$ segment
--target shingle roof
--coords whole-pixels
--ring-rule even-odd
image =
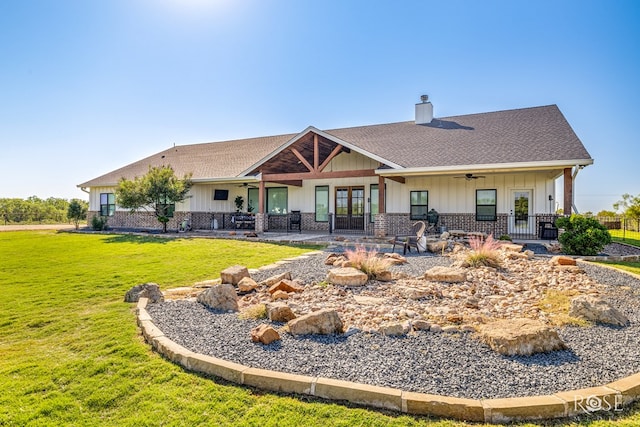
[[[376,155],[404,168],[437,167],[468,165],[574,160],[591,160],[590,156],[556,105],[447,117],[435,119],[428,125],[416,125],[413,121],[328,130],[324,132],[366,152]],[[179,177],[192,171],[194,180],[216,179],[238,177],[242,172],[294,138],[297,134],[281,135],[210,143],[176,146],[79,185],[85,187],[115,184],[122,177],[131,178],[144,175],[150,166],[171,165]]]
[[[123,177],[130,179],[147,173],[149,166],[171,165],[177,176],[181,177],[190,172],[194,180],[215,179],[235,177],[244,171],[248,165],[252,164],[263,158],[295,136],[296,134],[284,135],[188,145],[182,145],[173,147],[98,177],[79,185],[81,187],[109,186],[114,185]]]
[[[590,156],[556,105],[449,117],[434,120],[428,125],[415,125],[414,121],[331,130],[326,132],[406,168],[421,167],[439,167],[461,165],[531,162],[561,160],[590,159]]]

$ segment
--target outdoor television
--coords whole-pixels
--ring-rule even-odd
[[[214,191],[213,200],[228,200],[228,198],[229,190],[219,189],[215,189]]]

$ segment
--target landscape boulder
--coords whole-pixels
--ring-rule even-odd
[[[441,282],[452,283],[456,283],[463,282],[467,280],[467,273],[461,269],[443,266],[435,266],[426,271],[423,277],[425,280]]]
[[[427,250],[432,253],[442,253],[448,246],[448,241],[446,240],[428,240],[426,246]]]
[[[287,323],[290,333],[294,335],[300,335],[321,334],[325,335],[342,333],[343,329],[343,324],[337,312],[331,309],[325,309],[314,312],[295,318]]]
[[[339,268],[330,269],[327,276],[327,280],[331,283],[336,285],[349,286],[363,286],[367,282],[368,278],[367,274],[355,268],[351,267],[343,267]]]
[[[251,330],[251,338],[253,342],[259,342],[263,344],[267,345],[273,342],[281,339],[279,333],[271,326],[266,324],[262,324]]]
[[[407,334],[411,329],[411,325],[407,322],[403,323],[393,323],[382,325],[378,328],[378,332],[383,335],[388,336],[403,336]]]
[[[406,257],[396,253],[384,253],[383,257],[388,260],[393,264],[403,264],[407,263],[407,261]]]
[[[238,291],[243,293],[250,292],[256,289],[258,286],[257,282],[250,277],[243,277],[238,283]]]
[[[291,280],[292,278],[291,272],[285,272],[274,276],[272,276],[258,283],[260,285],[269,287],[286,279],[287,280]]]
[[[273,322],[282,322],[284,323],[294,319],[296,316],[288,305],[284,303],[271,303],[266,305],[268,319]]]
[[[493,350],[501,354],[510,356],[517,355],[531,355],[537,353],[549,352],[557,350],[562,350],[567,348],[555,330],[541,322],[530,319],[522,318],[516,318],[497,321],[481,326],[479,332],[481,339]]]
[[[280,300],[284,300],[289,299],[289,294],[286,292],[282,290],[276,290],[272,295],[271,293],[271,298],[273,301]]]
[[[574,266],[576,265],[576,261],[574,258],[566,256],[556,255],[551,258],[549,262],[553,265],[570,266]]]
[[[222,283],[226,283],[234,285],[238,284],[242,278],[246,277],[250,277],[248,270],[245,266],[235,265],[237,266],[232,266],[227,268],[220,273]]]
[[[228,311],[238,311],[237,295],[234,285],[223,283],[207,289],[197,296],[197,301],[213,309]]]
[[[523,249],[523,245],[516,244],[512,243],[502,243],[500,246],[501,249],[506,252],[514,252],[518,253],[522,251]]]
[[[625,326],[629,325],[629,319],[621,312],[602,299],[591,295],[580,295],[573,298],[570,302],[569,316],[570,316],[598,323],[609,324],[617,326]]]
[[[304,291],[304,287],[293,281],[288,279],[284,279],[279,282],[270,286],[268,292],[273,295],[277,291],[291,292],[295,292],[299,293]]]
[[[148,303],[156,303],[164,301],[164,297],[159,287],[156,283],[144,283],[133,287],[128,291],[126,293],[124,299],[125,302],[138,302],[140,297],[148,298]]]
[[[393,277],[391,271],[387,270],[383,270],[376,272],[374,275],[375,280],[384,282],[388,282],[393,280]]]

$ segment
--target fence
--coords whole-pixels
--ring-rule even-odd
[[[619,216],[608,217],[598,216],[593,216],[598,222],[606,227],[612,237],[622,238],[623,240],[628,238],[637,240],[640,239],[640,218],[621,215]]]

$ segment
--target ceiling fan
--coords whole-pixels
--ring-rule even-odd
[[[472,181],[470,180],[481,178],[485,178],[485,176],[476,176],[471,173],[467,173],[463,176],[457,176],[453,178],[463,178],[467,180],[468,181]]]
[[[251,184],[244,182],[246,183],[243,183],[239,185],[238,186],[238,187],[251,188],[259,188],[256,186]]]

